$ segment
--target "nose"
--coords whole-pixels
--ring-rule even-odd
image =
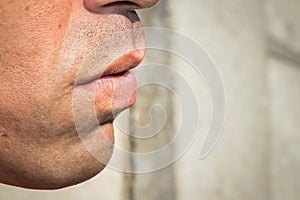
[[[151,7],[160,1],[158,0],[83,0],[85,8],[90,11],[96,13],[103,13],[111,11],[111,10],[120,9],[128,11],[130,11],[138,9],[142,9]]]

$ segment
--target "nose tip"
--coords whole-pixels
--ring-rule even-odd
[[[96,13],[101,13],[109,10],[116,9],[123,9],[129,11],[135,10],[138,9],[143,9],[151,7],[160,1],[158,0],[83,0],[85,8],[90,11]]]

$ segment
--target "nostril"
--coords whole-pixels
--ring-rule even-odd
[[[132,11],[138,9],[142,9],[147,8],[152,6],[158,2],[158,0],[83,0],[85,8],[90,11],[96,13],[101,13],[112,12],[113,10],[120,9],[128,11]]]
[[[116,2],[111,2],[104,5],[101,7],[126,7],[139,8],[140,6],[136,3],[129,1],[114,1]]]
[[[97,13],[108,13],[113,11],[111,10],[120,9],[130,11],[138,9],[142,8],[141,7],[139,4],[132,1],[126,0],[84,0],[84,5],[86,9],[92,12]]]

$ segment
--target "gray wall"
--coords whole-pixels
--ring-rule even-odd
[[[206,199],[237,200],[241,199],[270,200],[284,199],[295,200],[300,196],[300,105],[300,35],[299,15],[300,2],[296,0],[237,0],[219,1],[191,0],[179,1],[164,0],[151,10],[140,12],[146,26],[156,26],[172,28],[192,38],[204,47],[216,64],[222,76],[226,90],[226,105],[227,113],[225,126],[221,138],[213,152],[205,160],[199,160],[198,156],[205,132],[209,126],[211,111],[211,103],[203,82],[199,82],[198,92],[200,97],[199,106],[201,113],[201,126],[197,137],[186,153],[175,164],[152,173],[136,175],[118,172],[111,169],[106,169],[96,177],[85,183],[64,190],[47,192],[39,191],[31,191],[0,185],[0,199],[25,200],[71,199],[76,200],[86,199],[121,200],[149,200],[160,199],[185,200]],[[147,112],[148,108],[159,97],[165,99],[165,107],[175,116],[178,112],[172,106],[173,101],[165,91],[159,91],[150,88],[141,92],[135,112]],[[126,142],[118,141],[124,145],[134,144],[131,150],[140,151],[153,148],[169,141],[169,137],[161,137],[159,141],[150,141],[146,144],[141,144],[137,141]],[[159,61],[177,69],[184,67],[183,63],[167,55],[163,58],[155,58]],[[176,122],[173,118],[169,118],[165,128],[161,134],[173,129]],[[141,113],[136,119],[142,123],[146,120]],[[131,164],[133,168],[137,163],[133,160]],[[150,50],[148,59],[152,59]],[[163,74],[157,77],[164,78]]]
[[[267,30],[268,47],[267,68],[267,80],[269,99],[269,117],[270,127],[269,131],[270,139],[270,189],[271,199],[277,200],[286,199],[298,199],[300,194],[300,134],[300,108],[299,104],[300,100],[300,34],[299,15],[300,1],[294,0],[283,1],[277,0],[267,0],[265,4],[267,21],[266,20]]]

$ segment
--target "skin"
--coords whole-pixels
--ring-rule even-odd
[[[72,108],[72,96],[77,73],[83,61],[97,45],[115,33],[141,26],[140,22],[133,10],[147,8],[155,4],[158,0],[136,0],[128,1],[96,0],[28,0],[24,1],[12,0],[0,0],[0,7],[0,77],[1,83],[0,96],[0,182],[6,184],[27,188],[40,189],[58,189],[86,181],[97,174],[104,168],[106,163],[101,162],[90,153],[79,137],[76,128]],[[113,132],[112,121],[105,121],[103,112],[111,112],[104,94],[103,99],[99,98],[96,108],[97,115],[103,135],[91,134],[82,140],[86,142],[101,147],[101,155],[106,162],[112,154],[112,147],[107,144],[106,136],[113,143]]]

